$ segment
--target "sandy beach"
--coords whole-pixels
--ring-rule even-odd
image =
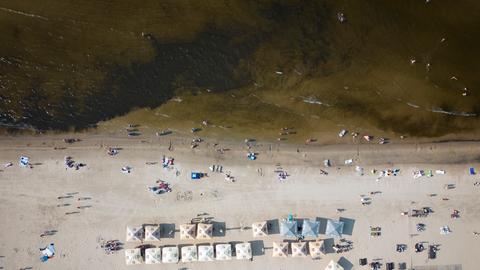
[[[406,263],[407,267],[443,265],[462,265],[462,269],[477,269],[480,238],[472,233],[480,230],[480,187],[474,186],[479,177],[469,175],[469,166],[478,169],[480,142],[413,143],[380,145],[367,143],[342,145],[286,145],[259,141],[251,150],[259,153],[256,161],[246,159],[247,148],[243,142],[205,141],[194,149],[190,148],[190,139],[168,137],[117,138],[81,135],[81,141],[71,144],[64,143],[60,135],[31,137],[0,137],[0,164],[12,162],[13,166],[1,169],[0,176],[0,269],[302,269],[324,269],[330,260],[339,261],[345,269],[368,269],[358,265],[359,258],[377,259],[384,264],[388,262]],[[125,242],[126,226],[149,224],[175,224],[174,238],[162,238],[155,246],[253,241],[253,261],[202,262],[170,264],[126,266],[123,250],[108,255],[100,247],[100,240],[119,239],[127,249],[140,244]],[[320,220],[322,224],[328,219],[349,221],[342,237],[353,242],[353,250],[338,254],[330,250],[319,261],[308,258],[272,258],[272,242],[284,240],[277,232],[264,238],[253,238],[251,230],[241,227],[250,227],[253,222],[285,219],[289,213],[298,219],[309,218]],[[180,224],[188,222],[202,213],[207,213],[215,222],[226,223],[225,235],[208,240],[180,240],[178,230]],[[439,245],[438,257],[430,261],[427,250],[417,254],[413,246],[420,241]],[[146,189],[160,179],[171,184],[172,192],[159,195],[153,194]],[[57,252],[55,257],[43,263],[39,260],[41,248],[54,242]],[[429,206],[434,212],[424,218],[401,216],[402,212]],[[236,178],[234,183],[226,181],[223,175],[208,171],[211,164],[220,164]],[[379,179],[371,170],[401,169],[399,175]],[[446,174],[413,178],[414,170],[445,170]],[[87,165],[78,170],[65,168],[65,155]],[[174,165],[170,170],[162,168],[161,161],[163,155],[176,158]],[[189,178],[192,171],[206,172],[209,176],[195,182]],[[18,165],[20,155],[28,156],[33,168],[23,168]],[[291,176],[280,182],[275,171],[279,166]],[[382,235],[374,238],[370,236],[370,226],[382,227]],[[108,146],[121,148],[117,156],[110,156],[106,153]],[[446,225],[452,230],[450,234],[441,236],[439,228]],[[407,251],[400,253],[396,252],[396,244],[407,244]],[[361,194],[371,199],[371,205],[361,205]],[[416,223],[425,223],[426,231],[416,232]],[[120,169],[127,165],[132,167],[131,173],[123,174]],[[326,169],[323,164],[324,159],[331,159],[333,166]],[[450,215],[455,208],[461,217],[453,220]],[[53,235],[39,237],[46,230],[56,230]],[[357,173],[355,166],[363,167],[364,175]],[[343,165],[346,159],[353,159],[353,165]],[[319,239],[329,239],[320,231]],[[447,184],[454,185],[452,189],[444,189]],[[219,148],[230,149],[221,154]],[[329,175],[321,175],[321,170],[327,171]]]

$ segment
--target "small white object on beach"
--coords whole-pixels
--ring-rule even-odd
[[[444,170],[436,170],[435,173],[439,175],[443,175],[447,172]]]
[[[339,134],[340,139],[341,138],[345,136],[348,132],[347,130],[341,130]]]
[[[353,159],[347,159],[349,160],[345,160],[344,164],[345,162],[345,165],[351,165],[353,163]]]
[[[324,160],[324,166],[328,168],[329,167],[331,166],[331,163],[329,159],[325,159],[327,160]]]
[[[451,233],[451,231],[449,227],[448,226],[444,226],[440,228],[440,234],[442,235],[446,235],[450,233]]]
[[[370,142],[373,138],[373,136],[367,135],[363,136],[363,138],[368,142]]]
[[[122,173],[130,173],[132,169],[133,168],[129,166],[125,166],[121,168]]]
[[[276,74],[279,75],[283,75],[283,72],[279,71],[275,71]]]
[[[356,170],[357,173],[361,176],[365,175],[364,174],[364,169],[361,167],[360,166],[356,166],[355,170]]]

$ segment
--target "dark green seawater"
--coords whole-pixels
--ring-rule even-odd
[[[449,134],[476,133],[480,125],[480,1],[403,0],[399,1],[272,1],[268,0],[250,1],[127,1],[123,0],[69,1],[4,0],[0,4],[0,124],[10,130],[30,128],[41,130],[79,130],[95,126],[100,121],[134,121],[157,129],[175,127],[187,130],[206,118],[219,128],[218,132],[277,135],[279,127],[295,127],[301,136],[312,136],[319,132],[341,128],[378,131],[423,137],[435,137]],[[343,13],[346,20],[340,23],[338,13]]]

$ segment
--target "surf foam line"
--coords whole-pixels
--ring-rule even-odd
[[[452,111],[454,112],[448,111],[446,111],[440,108],[432,108],[432,109],[428,111],[430,111],[435,113],[439,113],[456,116],[472,117],[476,117],[478,115],[474,113],[462,112],[458,112]]]
[[[38,15],[24,12],[11,9],[3,7],[0,7],[0,10],[4,10],[3,11],[19,15],[21,15],[29,17],[36,18],[48,21],[48,18]]]

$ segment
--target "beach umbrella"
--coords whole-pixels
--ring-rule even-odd
[[[213,230],[213,226],[212,224],[200,223],[198,224],[197,225],[197,233],[196,238],[199,239],[210,239],[212,238]]]
[[[177,246],[173,246],[175,247],[163,247],[162,252],[162,263],[177,263],[179,260],[179,251]]]
[[[321,257],[321,255],[324,255],[324,250],[323,241],[312,241],[308,243],[309,248],[309,252],[312,258],[313,259],[317,259]]]
[[[185,246],[181,248],[181,258],[182,262],[190,262],[197,261],[197,247],[193,245],[191,246]]]
[[[293,257],[306,257],[307,255],[307,243],[305,242],[293,242],[292,244],[291,242],[292,256]]]
[[[325,270],[344,270],[344,268],[340,265],[332,260],[331,260],[327,266],[326,266]]]
[[[282,220],[280,223],[280,234],[285,237],[294,238],[298,237],[297,236],[297,221],[293,220]]]
[[[344,223],[340,221],[328,220],[327,223],[325,234],[328,236],[332,237],[336,237],[340,238],[343,231]]]
[[[196,229],[196,224],[181,224],[180,227],[180,239],[183,240],[191,239],[195,239]]]
[[[147,225],[144,227],[145,235],[144,241],[160,241],[160,226],[158,225]]]
[[[232,248],[231,244],[218,244],[215,246],[216,254],[216,260],[231,260],[232,258]]]
[[[137,248],[133,249],[126,249],[125,252],[125,256],[126,264],[129,265],[141,264],[143,261],[143,259],[141,255],[141,250],[140,248]]]
[[[284,257],[284,258],[288,257],[288,242],[281,242],[279,243],[273,242],[272,257]]]
[[[129,242],[141,242],[144,236],[144,230],[142,226],[137,226],[139,227],[127,227],[126,234],[126,241]]]
[[[314,237],[314,238],[318,237],[319,227],[320,223],[321,222],[312,220],[306,219],[302,221],[303,222],[301,235],[305,237]]]
[[[253,237],[264,237],[268,235],[267,222],[265,221],[261,222],[257,222],[252,224],[252,229]]]
[[[249,243],[240,243],[235,245],[236,258],[239,260],[252,259],[252,255],[251,244]]]
[[[157,264],[161,263],[161,248],[148,248],[146,249],[145,250],[145,263],[148,264]]]
[[[214,250],[213,246],[209,245],[201,245],[199,246],[198,247],[198,261],[201,262],[205,262],[214,261]]]

